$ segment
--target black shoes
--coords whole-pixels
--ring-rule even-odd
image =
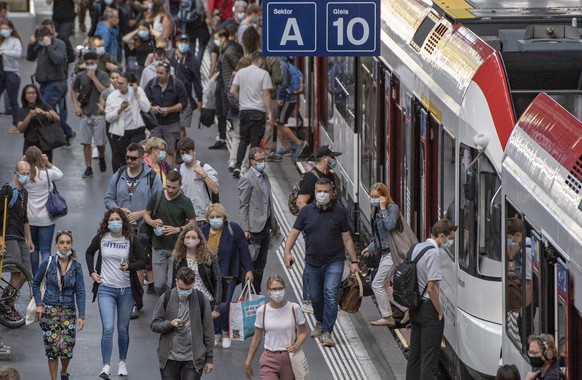
[[[76,137],[76,133],[74,130],[71,135],[67,136],[66,137],[66,144],[64,145],[69,146],[71,145],[71,140],[75,138]]]
[[[85,171],[82,176],[82,178],[88,178],[93,177],[93,171],[91,167],[87,167]]]
[[[215,150],[220,149],[226,149],[227,147],[227,146],[226,142],[222,140],[217,140],[215,144],[209,147],[209,149]]]
[[[99,157],[99,164],[100,172],[106,172],[107,168],[106,162],[104,157]]]
[[[240,178],[241,174],[241,172],[240,168],[235,168],[233,171],[233,177],[238,178]]]

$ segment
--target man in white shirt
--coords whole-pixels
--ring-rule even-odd
[[[200,161],[196,159],[195,150],[195,143],[191,138],[186,137],[178,141],[177,150],[185,164],[179,166],[179,171],[182,176],[182,191],[192,202],[196,216],[196,222],[198,226],[206,224],[205,216],[208,206],[212,203],[218,203],[218,196],[220,189],[218,181],[217,172],[208,164]]]

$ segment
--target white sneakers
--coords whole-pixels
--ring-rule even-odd
[[[222,347],[225,349],[229,349],[231,346],[231,339],[228,337],[223,337],[222,342]]]
[[[118,376],[127,376],[128,374],[126,366],[126,363],[122,361],[119,362],[118,372]]]
[[[312,304],[310,300],[303,300],[302,303],[302,311],[305,313],[313,314],[314,312]]]

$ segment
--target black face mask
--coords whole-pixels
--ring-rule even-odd
[[[528,356],[530,364],[535,368],[539,368],[543,367],[545,360],[541,357]]]
[[[560,367],[564,367],[566,366],[565,357],[561,356],[559,359],[559,365]]]

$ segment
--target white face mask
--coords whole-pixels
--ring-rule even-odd
[[[185,238],[184,241],[185,246],[189,248],[195,248],[199,245],[200,241],[200,239],[194,238]]]
[[[322,192],[315,194],[315,198],[318,205],[325,205],[329,203],[330,201],[330,194]]]
[[[185,154],[181,155],[182,160],[187,164],[192,162],[193,158],[193,156],[189,154]]]
[[[95,53],[99,55],[101,55],[105,53],[105,47],[96,47],[95,49]]]
[[[282,302],[285,296],[285,289],[283,289],[281,290],[269,291],[271,300],[277,304]]]

